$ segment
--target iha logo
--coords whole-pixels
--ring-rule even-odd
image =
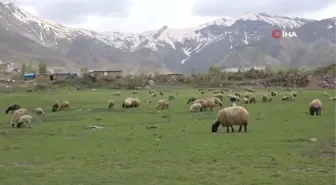
[[[297,38],[297,36],[296,32],[286,31],[278,29],[276,29],[272,31],[272,34],[273,38],[278,39],[282,38],[280,37],[287,38],[291,38],[293,37]]]

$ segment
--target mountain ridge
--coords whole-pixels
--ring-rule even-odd
[[[117,32],[103,33],[85,29],[71,28],[35,17],[24,11],[7,1],[0,1],[0,42],[1,34],[6,35],[6,43],[11,46],[2,52],[5,57],[15,52],[32,60],[38,60],[51,58],[58,61],[52,62],[55,66],[62,65],[71,69],[86,67],[95,69],[100,68],[118,68],[123,69],[142,68],[165,69],[172,72],[182,72],[187,73],[194,70],[202,72],[212,65],[225,62],[219,59],[228,58],[231,53],[242,48],[250,47],[255,44],[262,42],[266,47],[276,41],[271,39],[271,30],[276,28],[296,30],[305,35],[312,35],[307,28],[299,30],[305,25],[313,25],[325,26],[323,21],[301,18],[294,18],[263,13],[256,14],[252,13],[246,13],[236,19],[222,18],[191,28],[185,28],[177,29],[164,26],[159,29],[138,33],[125,33]],[[333,30],[335,30],[335,18],[324,19],[331,22],[331,29],[322,30],[320,35],[313,35],[312,43],[321,38],[333,44],[335,43]],[[22,46],[16,45],[18,37],[30,46],[23,50]],[[26,50],[33,45],[35,49],[29,52]],[[292,62],[279,62],[285,66]],[[252,61],[245,65],[253,65],[257,63]],[[305,38],[305,42],[309,45],[311,41]],[[264,53],[265,56],[273,56],[272,54]],[[14,38],[13,34],[18,34],[17,38]],[[273,59],[277,61],[281,59]]]

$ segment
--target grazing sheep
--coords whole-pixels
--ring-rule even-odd
[[[175,100],[175,97],[171,95],[170,97],[169,95],[169,100]]]
[[[116,93],[112,93],[112,95],[116,96],[120,96],[122,94],[119,92],[114,92]]]
[[[234,95],[238,97],[240,97],[241,96],[239,92],[238,94],[237,91]]]
[[[296,97],[297,96],[297,92],[295,91],[291,91],[290,96]]]
[[[332,101],[336,101],[336,96],[332,97],[329,97],[329,100]]]
[[[264,95],[262,97],[262,102],[265,102],[263,103],[267,102],[268,98],[268,96]]]
[[[219,98],[222,102],[224,95],[223,93],[216,93],[218,94],[214,94],[213,97]]]
[[[71,105],[69,101],[63,101],[60,105],[60,110],[67,110],[72,107],[71,106]]]
[[[132,98],[126,98],[122,104],[122,108],[132,108],[133,106]]]
[[[250,105],[252,103],[256,103],[256,97],[252,96],[254,97],[250,97],[249,101]]]
[[[8,114],[9,111],[12,111],[12,115],[16,109],[17,110],[21,108],[19,104],[12,104],[10,105],[9,105],[5,113]]]
[[[207,106],[207,101],[203,99],[197,99],[192,103],[200,103],[202,106],[200,110],[201,111],[206,110]]]
[[[279,93],[277,92],[273,92],[272,90],[271,95],[271,96],[275,96]]]
[[[209,110],[211,111],[214,109],[212,108],[216,106],[216,105],[213,98],[207,98],[206,100],[205,98],[207,108],[211,109]]]
[[[188,104],[195,101],[197,99],[194,97],[190,97],[187,102],[187,104]]]
[[[239,101],[239,97],[234,95],[230,95],[229,98],[231,102],[235,102]]]
[[[214,97],[213,99],[215,104],[221,106],[219,107],[223,107],[222,101],[218,98]]]
[[[162,99],[161,99],[159,100],[158,100],[157,104],[156,109],[168,109],[169,108],[169,104],[166,100]]]
[[[160,92],[160,95],[163,96],[165,94],[162,92]]]
[[[272,97],[270,96],[269,95],[267,101],[270,102],[272,101]]]
[[[244,93],[244,97],[248,99],[249,98],[251,94],[249,92],[245,92],[247,93]]]
[[[131,99],[133,106],[134,107],[139,107],[140,105],[140,100],[137,98],[132,98],[132,101]]]
[[[114,107],[115,105],[115,101],[113,100],[109,100],[108,103],[108,108]]]
[[[22,124],[23,124],[27,123],[29,128],[31,128],[31,124],[32,116],[28,115],[24,115],[20,117],[17,123],[17,127],[20,128]]]
[[[247,132],[247,127],[249,119],[249,115],[248,111],[244,108],[240,106],[234,106],[226,108],[225,108],[219,111],[217,117],[217,119],[213,125],[212,123],[212,132],[217,132],[218,130],[219,125],[223,125],[222,126],[227,128],[227,132],[229,132],[230,131],[229,127],[231,127],[231,131],[231,132],[235,132],[234,131],[233,125],[239,125],[240,127],[238,131],[239,132],[241,132],[242,128],[243,125],[244,127],[244,132]]]
[[[284,96],[282,99],[282,101],[289,100],[289,96]]]
[[[34,111],[36,114],[36,116],[45,115],[45,113],[42,108],[35,108]]]
[[[60,109],[60,104],[58,100],[52,107],[52,112],[55,112]]]
[[[244,97],[243,101],[244,101],[245,104],[248,104],[249,102],[248,98]]]
[[[27,115],[28,113],[28,111],[26,109],[22,108],[15,110],[12,116],[11,122],[10,122],[12,127],[15,127],[15,124],[17,124],[19,120],[23,115]]]
[[[201,94],[203,95],[204,93],[202,90]]]
[[[315,115],[313,114],[316,113],[316,116],[321,115],[322,108],[322,104],[320,100],[318,99],[314,99],[310,104],[309,111],[311,116]]]
[[[152,93],[151,95],[152,97],[156,97],[156,93]]]
[[[203,106],[199,103],[193,103],[190,108],[190,112],[195,112],[200,111],[200,110],[202,107]]]
[[[324,96],[328,96],[328,93],[327,92],[323,92],[323,94]]]

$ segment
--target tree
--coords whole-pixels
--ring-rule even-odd
[[[38,66],[38,72],[41,74],[47,74],[47,64],[44,62],[40,62]]]
[[[27,70],[26,65],[26,63],[22,63],[21,70],[21,76],[25,76],[23,75],[25,74]]]

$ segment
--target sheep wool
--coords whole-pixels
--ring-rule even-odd
[[[200,111],[200,110],[202,107],[203,106],[199,103],[193,103],[190,108],[190,112],[195,112]]]
[[[131,100],[134,108],[135,107],[139,107],[140,105],[140,100],[137,98],[133,98]]]
[[[133,106],[132,99],[130,98],[126,98],[122,104],[122,108],[132,108]]]
[[[202,106],[200,110],[201,111],[206,110],[207,106],[207,104],[206,100],[202,99],[198,99],[193,102],[195,103],[200,103]]]
[[[115,101],[113,100],[109,100],[108,103],[108,108],[114,107],[115,105]]]
[[[207,108],[209,108],[211,112],[213,109],[213,107],[217,106],[216,105],[213,98],[208,98],[204,101],[206,101],[206,103]]]
[[[169,108],[169,104],[166,100],[162,99],[161,99],[159,100],[158,100],[157,104],[156,109],[168,109]]]
[[[21,116],[22,117],[23,115],[27,115],[28,113],[28,111],[26,109],[22,108],[19,109],[15,111],[14,112],[12,116],[11,122],[10,123],[12,127],[15,127],[15,124],[17,124]]]
[[[22,124],[23,124],[27,123],[29,128],[31,128],[31,123],[32,117],[31,116],[27,114],[28,115],[25,115],[21,116],[18,122],[17,123],[17,127],[20,128]]]
[[[212,132],[217,132],[218,130],[219,125],[223,125],[222,126],[227,128],[227,132],[229,132],[230,131],[229,127],[231,127],[231,131],[231,132],[235,132],[234,131],[233,125],[239,125],[240,127],[238,131],[239,132],[241,132],[242,128],[243,125],[244,127],[244,132],[247,132],[247,127],[249,120],[249,115],[248,111],[244,108],[240,106],[234,106],[226,108],[225,108],[219,111],[217,117],[217,119],[213,125],[212,123]]]
[[[314,116],[312,115],[316,114],[316,116],[321,115],[322,108],[322,104],[320,100],[318,99],[314,99],[310,104],[309,111],[311,116]]]

